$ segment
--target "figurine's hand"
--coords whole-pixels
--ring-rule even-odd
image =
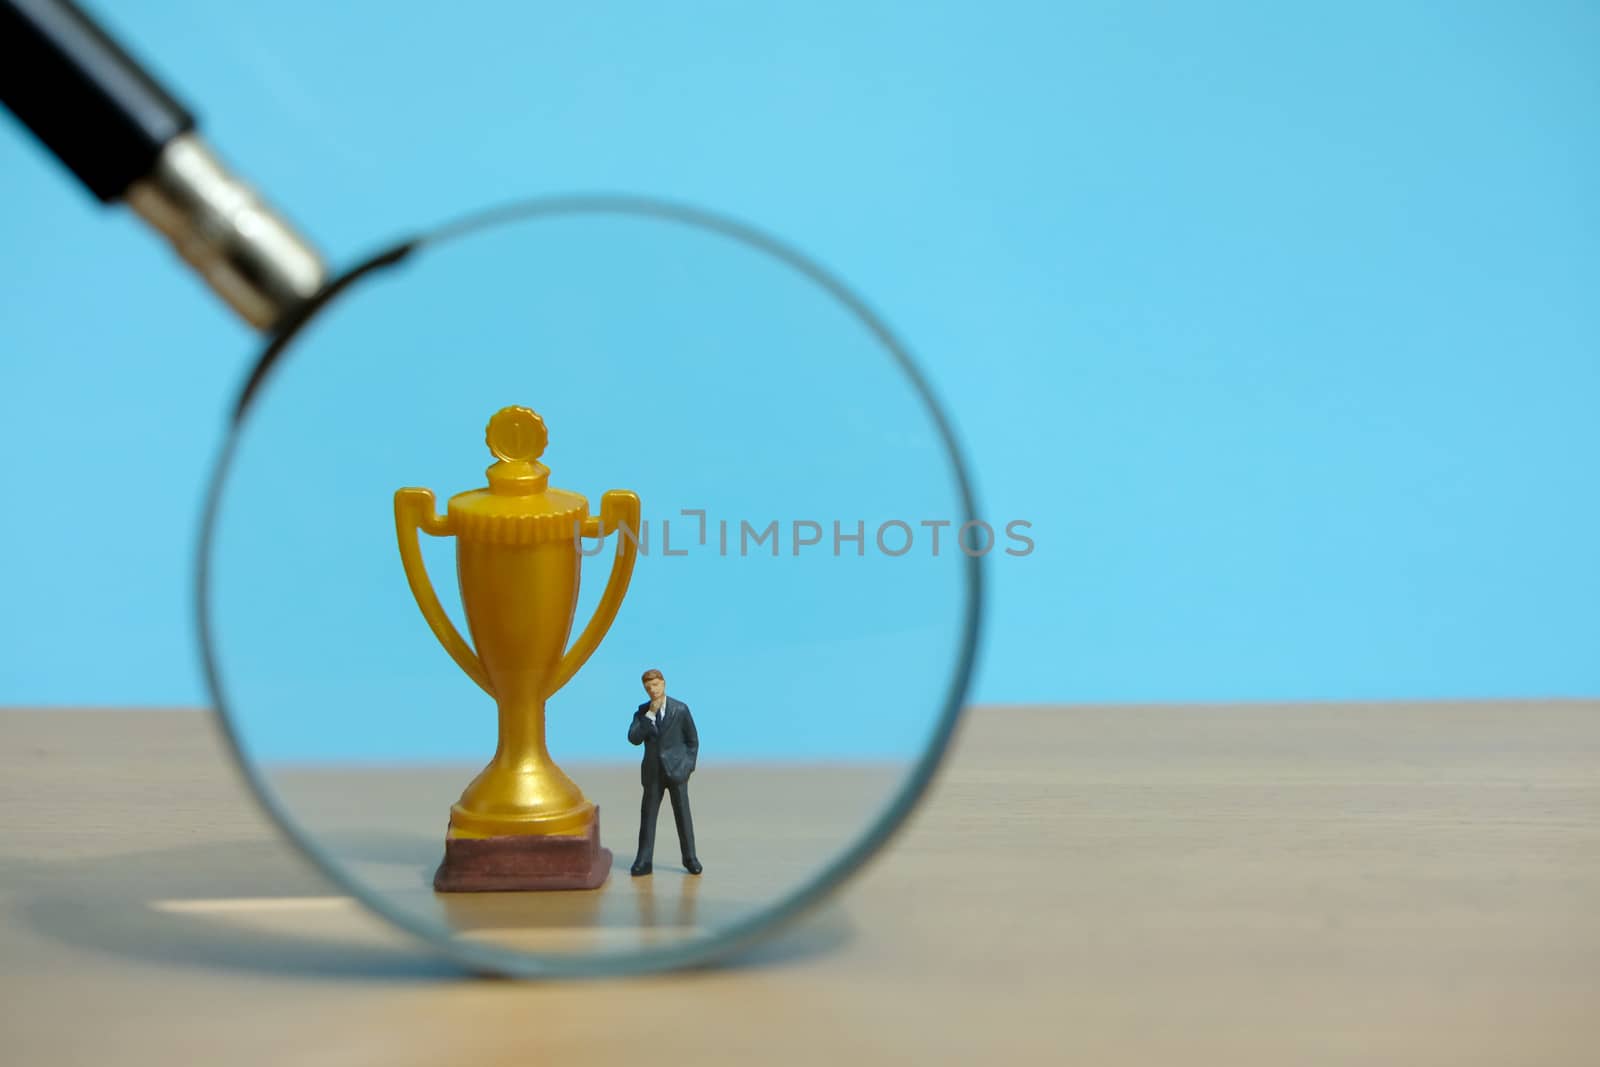
[[[631,744],[638,745],[643,743],[647,737],[655,732],[653,726],[645,717],[645,711],[636,711],[628,732],[628,738]]]

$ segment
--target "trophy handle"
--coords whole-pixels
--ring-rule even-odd
[[[420,550],[418,529],[433,536],[450,536],[453,532],[449,515],[435,515],[435,499],[432,491],[425,488],[403,488],[395,492],[395,515],[397,538],[403,567],[415,600],[435,636],[459,667],[490,696],[494,696],[481,661],[459,633],[443,609],[431,584]]]
[[[619,525],[626,524],[628,533],[618,535],[613,565],[606,587],[591,619],[570,649],[562,656],[553,675],[547,698],[564,686],[593,654],[614,620],[628,587],[637,556],[641,509],[640,499],[636,493],[626,490],[612,490],[603,493],[600,516],[585,519],[579,532],[585,537],[603,537],[617,530]]]

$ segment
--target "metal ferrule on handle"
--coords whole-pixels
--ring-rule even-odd
[[[0,99],[102,203],[124,201],[170,243],[184,261],[247,323],[263,332],[276,329],[322,289],[328,274],[314,248],[246,183],[226,169],[198,134],[194,117],[88,15],[68,0],[0,0]]]

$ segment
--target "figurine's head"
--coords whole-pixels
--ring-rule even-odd
[[[665,695],[665,684],[664,677],[658,669],[649,669],[642,674],[642,684],[653,702],[660,699]]]

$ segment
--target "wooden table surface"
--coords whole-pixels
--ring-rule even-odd
[[[892,847],[825,909],[741,959],[712,969],[640,979],[533,983],[471,979],[342,900],[279,840],[236,781],[205,714],[179,711],[0,711],[0,1061],[7,1064],[816,1063],[1594,1064],[1600,1053],[1600,701],[1464,704],[1153,708],[997,708],[974,711],[932,798]]]

